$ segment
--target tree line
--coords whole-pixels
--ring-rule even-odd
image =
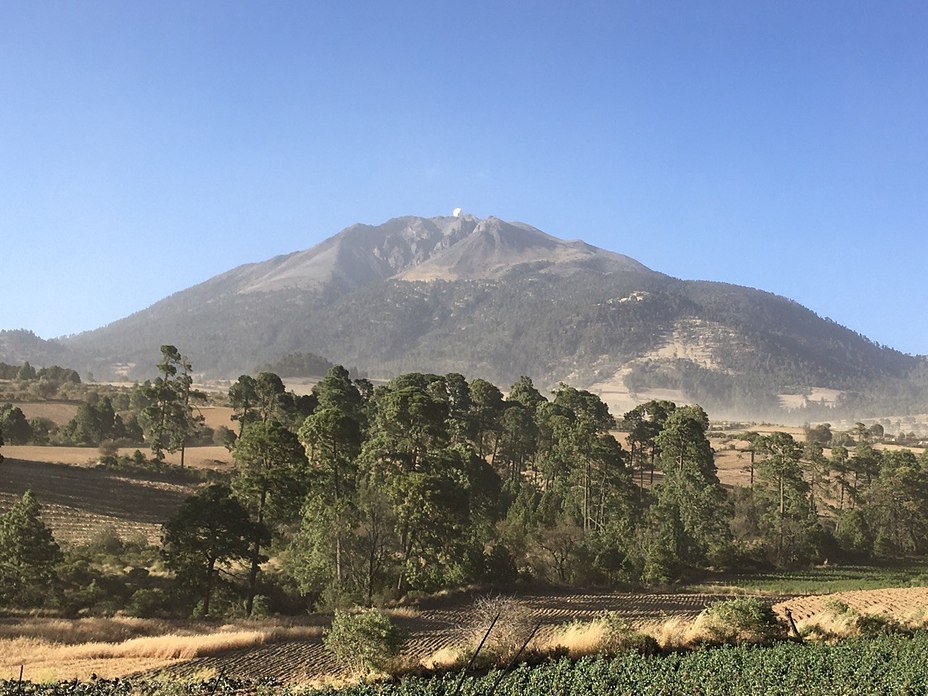
[[[478,583],[505,586],[528,582],[581,586],[625,587],[671,583],[711,570],[794,567],[829,559],[928,554],[928,455],[876,449],[866,428],[841,445],[819,429],[802,444],[785,433],[742,433],[741,441],[750,460],[750,485],[727,490],[719,483],[709,436],[709,419],[703,408],[650,400],[616,419],[596,394],[562,384],[545,396],[524,376],[504,391],[492,383],[455,374],[406,373],[379,387],[336,366],[305,396],[294,395],[272,372],[240,377],[228,391],[238,430],[227,435],[235,466],[229,478],[200,488],[164,525],[158,561],[173,574],[165,592],[188,610],[209,615],[239,601],[242,612],[382,603],[404,596]],[[181,449],[198,423],[189,361],[172,346],[165,346],[141,421],[145,438],[155,450]],[[624,430],[625,447],[615,436]]]

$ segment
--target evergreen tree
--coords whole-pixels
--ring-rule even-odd
[[[762,457],[758,463],[758,482],[755,490],[761,513],[761,530],[770,560],[779,567],[811,562],[817,552],[817,538],[819,529],[810,487],[803,477],[802,457],[803,449],[788,433],[776,432],[760,437],[757,442],[758,450]]]
[[[236,467],[232,482],[233,492],[251,514],[255,530],[251,543],[246,610],[249,616],[252,612],[260,566],[266,559],[261,553],[266,541],[265,528],[275,533],[297,516],[306,491],[306,474],[307,464],[304,448],[292,432],[276,421],[250,423],[245,428],[232,449]]]
[[[0,517],[0,601],[10,607],[39,605],[46,599],[50,586],[56,579],[55,565],[61,560],[61,551],[51,532],[42,521],[40,515],[40,506],[31,492],[27,490],[11,509]]]
[[[146,439],[159,462],[163,460],[165,451],[173,453],[179,450],[181,454],[180,464],[184,465],[186,442],[195,435],[202,423],[202,416],[195,414],[191,404],[192,400],[204,397],[201,393],[192,389],[192,367],[188,359],[173,345],[161,345],[162,361],[157,364],[160,375],[153,383],[149,383],[142,389],[149,405],[142,411],[141,419]]]
[[[656,562],[662,559],[675,559],[676,568],[667,570],[677,573],[682,565],[698,565],[704,563],[711,553],[719,551],[727,545],[730,539],[729,520],[731,516],[727,497],[718,480],[712,450],[707,438],[708,416],[699,406],[684,406],[673,411],[654,442],[660,451],[661,467],[665,477],[656,488],[656,505],[648,519],[657,528],[652,530],[651,543],[665,545],[661,548],[646,550],[646,556]],[[655,576],[662,574],[655,568],[651,573]]]
[[[248,559],[252,542],[256,537],[267,536],[266,529],[257,528],[251,521],[247,512],[238,500],[232,497],[228,485],[213,484],[188,497],[170,520],[164,524],[162,534],[162,555],[168,568],[176,573],[181,584],[200,596],[202,601],[202,615],[209,616],[213,591],[220,580],[220,566]]]
[[[340,586],[344,577],[342,568],[343,534],[346,509],[351,507],[357,481],[357,458],[360,453],[362,442],[362,405],[360,392],[348,377],[347,371],[340,367],[333,367],[324,379],[312,388],[319,405],[315,412],[306,418],[299,432],[299,437],[305,448],[310,467],[317,473],[314,482],[315,503],[328,508],[332,514],[333,533],[330,538],[334,541],[335,583]]]

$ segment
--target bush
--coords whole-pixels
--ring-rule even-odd
[[[143,588],[135,591],[131,597],[127,605],[125,610],[128,615],[141,618],[151,618],[168,614],[171,607],[170,598],[164,591],[156,588]]]
[[[325,647],[335,658],[338,663],[355,674],[368,674],[387,671],[391,664],[398,655],[402,642],[399,632],[389,617],[374,609],[355,612],[335,610],[331,627],[324,633],[323,642]]]
[[[712,603],[701,613],[696,622],[696,628],[710,643],[725,644],[735,644],[748,643],[762,645],[767,645],[786,637],[786,627],[777,616],[768,602],[755,598],[738,598]]]
[[[862,637],[869,638],[874,638],[881,635],[907,635],[913,633],[896,619],[886,614],[869,614],[859,616],[856,621],[856,627]]]
[[[647,655],[653,655],[659,653],[659,645],[655,638],[634,628],[627,620],[621,617],[615,612],[605,612],[599,620],[603,626],[603,641],[600,647],[600,653],[607,655],[614,655],[628,651],[633,651]]]
[[[882,635],[909,635],[913,633],[918,624],[917,620],[908,626],[887,614],[864,614],[842,601],[834,599],[826,602],[822,611],[815,622],[806,627],[802,632],[805,637],[821,640],[832,640],[850,637],[875,638]]]

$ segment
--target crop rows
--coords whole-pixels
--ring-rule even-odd
[[[564,660],[533,667],[522,666],[507,674],[494,671],[484,675],[464,676],[454,673],[432,678],[410,678],[396,684],[364,684],[347,688],[312,691],[267,680],[242,680],[226,675],[200,682],[128,680],[40,685],[0,682],[0,696],[16,694],[94,696],[106,694],[283,694],[325,694],[343,696],[445,696],[459,692],[463,696],[492,693],[496,696],[523,696],[527,694],[570,694],[574,696],[604,696],[614,694],[741,696],[764,694],[771,696],[832,696],[837,695],[928,694],[928,634],[921,633],[912,638],[885,636],[871,640],[849,640],[833,644],[781,644],[767,649],[746,646],[709,649],[688,654],[648,657],[631,652],[611,658]]]
[[[696,616],[707,604],[727,597],[720,595],[698,594],[639,594],[617,593],[591,594],[552,594],[522,595],[518,600],[529,608],[535,620],[543,625],[537,639],[542,643],[563,624],[573,621],[592,621],[604,611],[613,611],[635,624],[662,620],[669,616]],[[220,672],[231,677],[266,677],[288,682],[296,682],[338,675],[339,669],[322,645],[320,637],[310,640],[281,642],[255,649],[232,652],[223,655],[199,658],[169,666],[159,672],[180,677],[189,677],[209,671]],[[430,656],[437,651],[461,643],[461,626],[467,625],[472,606],[471,600],[463,600],[453,605],[420,610],[415,616],[397,618],[397,623],[407,638],[404,657],[417,661]]]
[[[59,540],[77,542],[85,541],[102,528],[113,527],[122,535],[141,533],[153,541],[159,538],[161,524],[172,515],[182,501],[194,489],[181,485],[133,479],[108,471],[65,465],[7,459],[0,466],[0,510],[8,509],[27,489],[31,489],[43,508],[43,518]]]
[[[919,612],[923,615],[928,614],[928,588],[922,587],[890,588],[878,590],[849,591],[826,595],[797,597],[775,605],[775,609],[781,612],[788,607],[797,621],[808,619],[822,612],[829,601],[840,601],[864,614],[886,614],[899,618],[907,618]]]

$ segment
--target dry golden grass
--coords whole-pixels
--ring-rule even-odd
[[[180,622],[130,617],[88,618],[71,620],[43,617],[31,617],[27,618],[7,619],[0,621],[0,640],[20,638],[60,644],[77,644],[92,641],[124,641],[135,637],[156,635],[172,632],[181,632],[196,633],[195,623],[190,622],[190,628],[184,628],[187,624]]]
[[[415,619],[421,617],[421,611],[415,607],[409,606],[400,606],[396,607],[383,608],[381,611],[392,619]]]
[[[182,660],[223,654],[235,650],[257,647],[286,640],[304,640],[319,639],[322,631],[320,626],[291,624],[269,621],[234,624],[218,627],[206,624],[123,618],[83,619],[72,621],[45,619],[28,619],[0,626],[0,675],[18,673],[19,666],[23,665],[25,673],[33,682],[75,678],[85,679],[94,673],[101,677],[111,678],[137,671],[161,667]]]
[[[47,401],[37,401],[35,402],[16,402],[14,405],[20,408],[27,420],[35,418],[45,418],[60,426],[65,424],[75,417],[78,409],[78,404],[74,403],[70,403]]]
[[[93,466],[101,456],[97,447],[68,447],[21,445],[4,445],[3,454],[6,458],[32,462],[57,463],[78,466]],[[185,454],[185,465],[192,468],[220,469],[232,467],[232,458],[230,452],[222,446],[187,447]],[[128,447],[119,449],[118,454],[131,456],[137,448],[148,457],[152,455],[147,447]],[[165,461],[172,464],[180,464],[180,452],[172,454],[165,452]]]
[[[204,406],[197,409],[200,414],[204,417],[204,424],[214,429],[224,426],[237,433],[239,426],[238,421],[233,421],[231,417],[234,413],[233,409],[229,407],[213,406]]]
[[[467,661],[467,656],[465,650],[458,646],[445,646],[440,648],[428,656],[422,659],[419,664],[423,667],[429,670],[442,671],[447,671],[457,669],[465,665]]]
[[[695,642],[700,636],[694,630],[694,619],[681,616],[672,616],[661,622],[657,622],[643,626],[641,630],[655,638],[662,649],[673,649],[684,648]]]
[[[574,622],[567,624],[537,646],[540,651],[546,653],[554,653],[560,651],[564,651],[572,658],[594,655],[600,652],[607,636],[605,622],[597,620],[590,622]]]

